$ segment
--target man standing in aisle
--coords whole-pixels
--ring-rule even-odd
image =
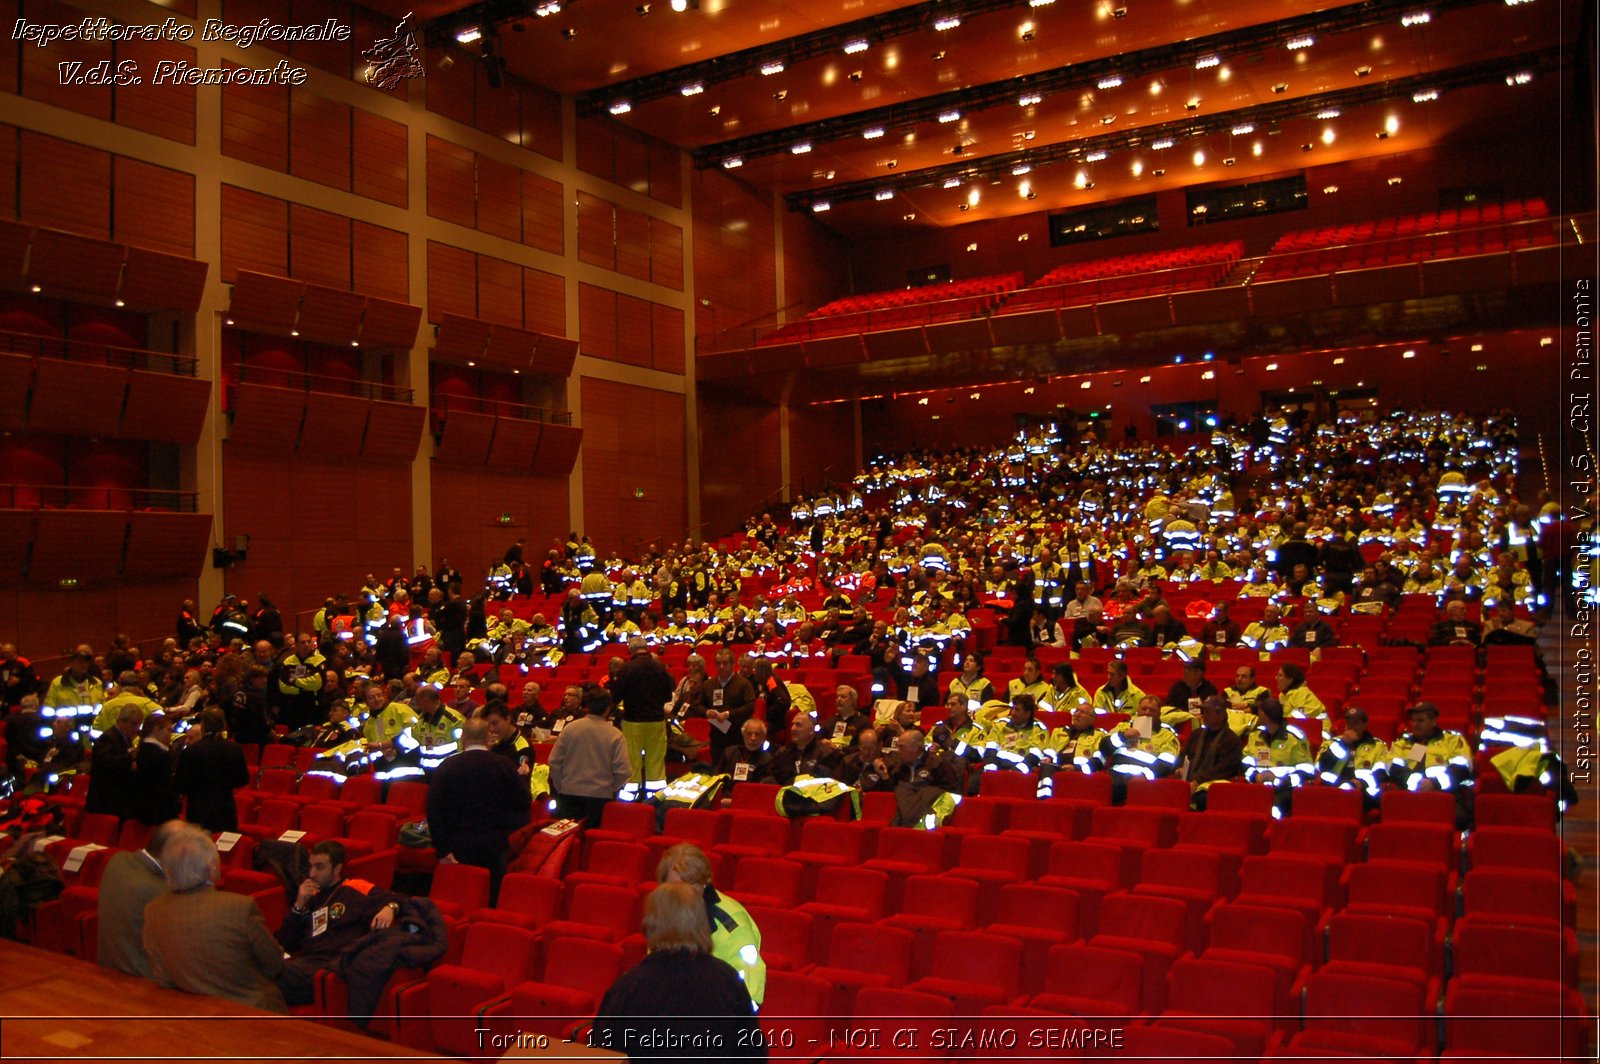
[[[639,800],[641,783],[643,788],[642,797],[647,800],[665,786],[666,711],[673,701],[675,685],[664,664],[650,653],[649,644],[643,637],[635,636],[629,640],[630,659],[617,674],[612,683],[612,695],[621,704],[623,733],[632,767],[631,778],[622,795],[624,800]]]

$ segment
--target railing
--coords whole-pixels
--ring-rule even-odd
[[[237,383],[248,383],[325,394],[330,394],[410,405],[414,399],[414,390],[372,382],[292,370],[251,366],[245,362],[235,366],[234,375]]]
[[[130,510],[197,513],[197,492],[111,487],[90,487],[53,485],[0,484],[0,509],[29,510],[48,509],[99,510],[121,511]]]
[[[81,363],[166,373],[194,377],[197,371],[197,360],[187,356],[21,332],[0,331],[0,351],[30,356]]]
[[[1109,300],[1216,287],[1242,259],[1233,258],[1041,287],[1023,288],[991,296],[971,296],[871,311],[799,319],[775,328],[731,330],[696,339],[697,354],[709,354],[757,349],[764,343],[804,340],[1058,307],[1088,305]],[[1597,216],[1590,214],[1559,216],[1377,235],[1360,242],[1301,248],[1244,259],[1259,263],[1252,279],[1282,279],[1306,275],[1285,268],[1292,259],[1309,256],[1351,260],[1401,241],[1421,242],[1453,238],[1459,248],[1463,237],[1480,248],[1488,242],[1489,250],[1451,250],[1438,256],[1417,252],[1403,262],[1416,262],[1565,242],[1580,243],[1593,240]],[[1329,273],[1353,267],[1347,262],[1314,272]]]
[[[452,411],[483,414],[503,418],[569,426],[573,423],[571,411],[545,408],[507,401],[454,395],[436,395],[432,402],[432,409],[436,417],[445,418]]]

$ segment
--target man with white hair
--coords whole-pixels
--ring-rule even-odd
[[[162,850],[162,863],[168,891],[152,900],[144,911],[143,940],[153,979],[160,986],[217,997],[267,1011],[282,1013],[288,1009],[275,981],[283,969],[283,951],[266,926],[261,912],[253,897],[214,889],[221,876],[219,855],[210,836],[196,828],[185,828],[174,835]]]

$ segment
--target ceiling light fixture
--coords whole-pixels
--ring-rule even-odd
[[[1506,77],[1505,81],[1508,86],[1519,86],[1529,84],[1533,79],[1533,73],[1524,71]]]
[[[1012,176],[1022,176],[1031,172],[1032,166],[1023,162],[1013,167],[1011,171]]]
[[[812,151],[812,144],[808,141],[804,141],[795,144],[790,147],[791,154],[800,155],[808,153]]]
[[[694,82],[681,86],[680,91],[681,95],[687,97],[697,95],[704,92],[705,86],[703,82]]]
[[[1231,134],[1237,136],[1247,135],[1253,132],[1255,128],[1253,124],[1247,123],[1232,126]]]
[[[864,38],[857,38],[846,42],[843,46],[843,50],[844,54],[851,55],[866,51],[870,46],[870,42]]]
[[[764,62],[759,68],[762,76],[772,76],[783,72],[786,68],[784,63],[780,60]]]
[[[1325,108],[1317,112],[1315,116],[1318,120],[1330,120],[1340,117],[1342,112],[1337,108]]]
[[[1151,148],[1155,150],[1164,150],[1173,147],[1176,142],[1171,138],[1162,138],[1152,141]]]
[[[1107,152],[1102,150],[1088,153],[1084,158],[1086,162],[1096,162],[1101,161],[1107,158]]]
[[[937,121],[942,124],[947,124],[961,120],[961,112],[956,110],[950,110],[938,114]]]
[[[815,213],[821,213],[831,210],[831,203],[825,200],[813,203],[811,209]]]
[[[608,109],[610,114],[614,115],[620,115],[625,114],[631,111],[632,107],[630,102],[624,100],[615,102],[610,105]]]
[[[937,19],[933,23],[933,30],[944,32],[961,26],[961,18],[954,16],[948,16]]]
[[[744,159],[740,156],[730,156],[722,161],[723,168],[728,169],[734,169],[744,165]]]
[[[482,39],[483,34],[480,28],[476,26],[472,26],[461,30],[457,32],[456,37],[457,42],[464,45],[474,43]]]
[[[882,126],[875,126],[862,131],[862,139],[875,139],[883,137],[886,131]]]
[[[896,192],[892,189],[881,189],[875,193],[874,198],[878,201],[886,201],[894,198]]]
[[[1294,51],[1304,49],[1312,46],[1315,42],[1315,38],[1311,35],[1304,35],[1292,38],[1285,42],[1285,47],[1289,50]]]
[[[1411,13],[1402,16],[1401,21],[1402,26],[1407,28],[1418,25],[1424,25],[1431,22],[1431,13],[1427,11],[1420,11]]]
[[[1037,93],[1030,93],[1019,96],[1017,101],[1020,106],[1029,106],[1038,104],[1042,102],[1043,96]]]
[[[1439,92],[1434,89],[1429,89],[1416,92],[1412,95],[1413,102],[1419,103],[1436,101],[1439,97]]]
[[[1194,64],[1195,69],[1200,70],[1212,68],[1219,66],[1221,62],[1220,56],[1215,54],[1210,54],[1197,59]]]
[[[1097,88],[1101,90],[1106,90],[1119,87],[1123,84],[1123,80],[1121,76],[1117,75],[1113,75],[1100,79],[1097,83]]]
[[[962,183],[960,177],[952,177],[945,179],[943,186],[945,189],[958,188]]]

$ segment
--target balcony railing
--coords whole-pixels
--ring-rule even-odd
[[[414,390],[372,382],[292,370],[252,366],[241,362],[234,370],[236,382],[252,384],[410,405],[414,400]]]
[[[1075,281],[1060,285],[1021,288],[997,297],[968,297],[846,314],[794,319],[785,325],[767,324],[739,328],[696,338],[697,353],[704,354],[749,350],[779,341],[797,341],[1056,308],[1087,305],[1114,300],[1318,274],[1383,265],[1399,265],[1589,240],[1596,227],[1594,214],[1497,221],[1479,225],[1376,235],[1342,244],[1302,248],[1225,262],[1181,265],[1142,273]],[[1240,269],[1240,262],[1256,264],[1254,270]],[[975,298],[993,306],[976,306]]]
[[[507,401],[451,395],[435,395],[432,401],[432,409],[436,418],[445,418],[452,411],[482,414],[490,416],[568,426],[572,425],[572,415],[571,411],[545,408]]]
[[[113,487],[97,487],[50,485],[0,484],[0,509],[24,510],[55,509],[125,511],[129,510],[197,513],[197,493],[193,492]]]
[[[36,357],[41,357],[80,363],[173,374],[194,377],[197,371],[197,360],[191,357],[161,352],[19,332],[0,331],[0,351]]]

